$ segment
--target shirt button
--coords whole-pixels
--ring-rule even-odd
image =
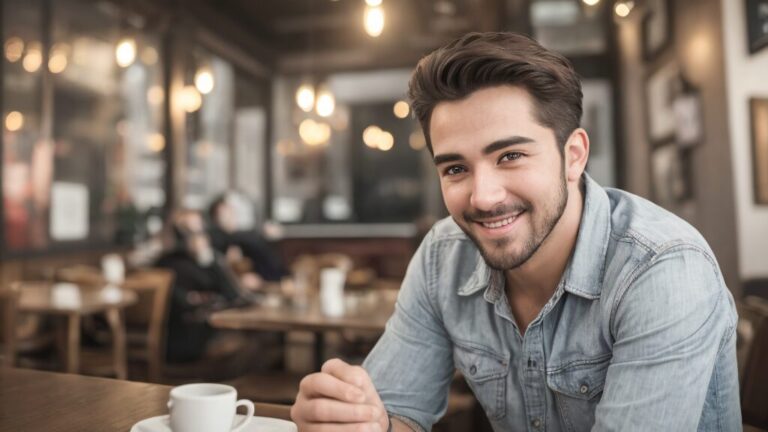
[[[471,375],[475,375],[477,371],[477,369],[476,365],[472,365],[470,368],[470,371],[469,371]]]
[[[583,394],[587,394],[589,392],[589,388],[586,384],[582,384],[580,388],[580,393]]]
[[[536,418],[532,420],[531,424],[534,428],[539,429],[541,426],[541,420],[538,418]]]

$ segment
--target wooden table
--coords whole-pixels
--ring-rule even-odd
[[[136,423],[146,418],[166,414],[170,387],[168,386],[29,370],[0,368],[0,431],[29,432],[45,431],[50,432],[114,431],[127,432]],[[290,420],[290,406],[256,403],[255,415]]]
[[[18,310],[24,312],[61,316],[66,320],[66,342],[65,371],[69,373],[78,373],[80,369],[80,323],[83,316],[98,313],[104,313],[113,334],[113,353],[115,360],[115,372],[118,378],[125,379],[127,375],[125,326],[121,310],[127,306],[134,304],[137,300],[137,296],[134,292],[127,290],[120,290],[119,295],[112,297],[104,296],[102,290],[96,289],[79,289],[80,300],[75,304],[64,304],[55,302],[53,298],[54,283],[44,282],[23,282],[18,284],[18,289],[20,294]]]
[[[214,327],[225,329],[263,331],[309,331],[315,333],[314,363],[317,371],[322,366],[324,341],[323,332],[330,331],[357,330],[379,332],[383,332],[387,322],[394,311],[397,290],[382,289],[375,293],[378,297],[374,301],[353,309],[347,309],[344,315],[339,317],[330,317],[323,314],[320,308],[319,297],[310,295],[307,308],[297,308],[287,304],[272,306],[261,305],[220,311],[211,315],[209,322]]]

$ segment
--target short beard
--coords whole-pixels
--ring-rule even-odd
[[[545,215],[545,219],[540,227],[532,226],[532,232],[529,238],[525,241],[522,251],[518,254],[509,253],[503,250],[513,239],[505,238],[494,241],[492,248],[501,252],[496,254],[483,247],[482,243],[473,235],[469,229],[459,224],[462,229],[478,248],[487,265],[493,269],[500,271],[516,269],[526,263],[539,249],[562,217],[566,208],[569,196],[564,170],[561,171],[561,186],[551,205],[541,211],[547,212],[551,208],[552,212]],[[462,216],[467,224],[475,223],[471,221],[477,217],[490,217],[513,213],[520,210],[524,210],[528,213],[531,223],[535,224],[532,211],[533,206],[527,201],[524,205],[519,205],[508,208],[495,209],[491,214],[483,215],[475,214],[471,215],[466,213]]]

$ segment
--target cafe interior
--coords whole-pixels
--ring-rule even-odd
[[[652,201],[696,226],[713,249],[739,312],[737,348],[743,422],[746,430],[768,430],[768,40],[768,0],[1,0],[2,162],[0,166],[0,431],[51,430],[127,430],[144,418],[164,414],[170,387],[195,382],[224,383],[256,404],[256,415],[288,419],[302,378],[333,357],[360,365],[386,327],[410,258],[433,223],[447,216],[436,170],[406,95],[410,74],[421,56],[470,31],[512,31],[527,34],[570,59],[583,81],[584,127],[592,140],[587,171],[601,186],[621,188]],[[491,431],[481,406],[458,370],[452,383],[445,415],[433,428],[437,431]]]

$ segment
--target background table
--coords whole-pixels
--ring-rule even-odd
[[[376,301],[354,308],[348,308],[343,316],[337,317],[330,317],[323,314],[320,308],[319,297],[310,295],[307,308],[297,308],[289,304],[282,304],[275,306],[269,306],[263,305],[219,311],[211,315],[209,322],[214,327],[225,329],[262,331],[309,331],[315,333],[315,369],[319,370],[322,364],[324,340],[323,331],[333,331],[354,330],[383,332],[387,322],[394,311],[397,290],[379,290]]]
[[[121,310],[137,301],[137,296],[134,292],[127,290],[121,290],[119,296],[112,299],[103,297],[101,290],[80,288],[80,301],[75,305],[63,305],[55,303],[52,299],[52,291],[55,284],[46,282],[24,282],[19,284],[19,296],[18,311],[63,316],[66,321],[66,342],[65,371],[69,373],[78,373],[80,366],[80,325],[82,316],[98,313],[104,313],[106,317],[113,335],[113,353],[115,360],[115,373],[118,378],[125,379],[127,375],[125,327]]]
[[[167,414],[167,403],[171,387],[167,386],[28,370],[0,368],[0,431],[29,432],[53,432],[112,431],[127,432],[136,423],[146,418]],[[290,420],[290,406],[262,404],[256,403],[255,415]]]

